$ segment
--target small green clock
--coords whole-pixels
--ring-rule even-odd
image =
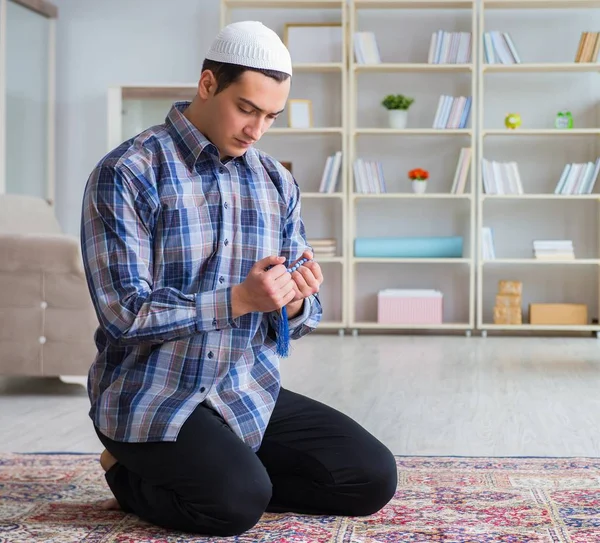
[[[558,129],[572,129],[574,125],[572,115],[570,111],[558,111],[555,121],[555,127]]]

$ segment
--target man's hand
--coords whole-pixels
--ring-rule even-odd
[[[299,302],[320,291],[320,286],[323,282],[323,277],[321,269],[317,262],[312,261],[304,264],[291,274],[293,280],[295,285],[295,295],[291,303]],[[300,258],[312,259],[313,255],[311,251],[305,251]]]
[[[296,284],[283,264],[285,257],[269,256],[254,264],[245,280],[232,288],[232,303],[233,317],[236,318],[250,312],[270,312],[281,308],[293,300],[296,294]],[[273,267],[267,270],[269,266]]]

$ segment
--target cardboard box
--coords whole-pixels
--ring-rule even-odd
[[[588,325],[588,314],[587,305],[583,304],[564,304],[560,303],[556,304],[548,303],[533,303],[529,305],[529,318],[530,324],[545,325]]]
[[[522,324],[522,311],[520,307],[502,307],[494,306],[494,324],[513,325]]]
[[[504,280],[500,280],[498,286],[498,294],[518,295],[522,295],[522,282],[520,281]]]
[[[496,307],[521,307],[522,299],[521,295],[509,294],[496,294]]]
[[[443,294],[439,291],[427,289],[385,289],[378,292],[378,307],[377,322],[383,324],[442,324],[443,314]]]

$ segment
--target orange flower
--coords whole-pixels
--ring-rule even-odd
[[[420,168],[415,168],[417,169],[409,170],[408,175],[409,179],[423,181],[428,179],[429,175],[428,171]]]

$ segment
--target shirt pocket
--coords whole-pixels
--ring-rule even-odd
[[[216,237],[211,216],[211,207],[202,194],[175,198],[163,201],[159,231],[155,245],[159,250],[155,251],[158,266],[165,283],[175,288],[196,290],[200,288],[199,281],[200,275],[203,268],[216,251]]]

